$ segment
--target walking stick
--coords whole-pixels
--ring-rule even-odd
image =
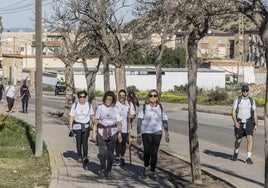
[[[129,151],[129,155],[130,165],[132,165],[131,154],[131,131],[129,130],[131,130],[130,126],[131,128],[131,123],[130,118],[126,118],[128,119],[128,127],[127,125],[128,133],[128,141]]]

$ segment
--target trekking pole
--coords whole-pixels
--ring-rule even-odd
[[[131,128],[130,129],[131,125],[130,118],[126,118],[128,119],[128,127],[127,125],[128,133],[128,139],[129,151],[129,155],[130,165],[132,165],[131,154],[131,130],[130,132]]]

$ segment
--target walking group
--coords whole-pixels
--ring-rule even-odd
[[[21,100],[22,108],[22,113],[28,113],[28,108],[29,98],[31,97],[30,93],[30,89],[28,85],[27,87],[26,80],[26,79],[22,81],[18,88],[10,81],[8,81],[8,83],[6,87],[3,85],[1,81],[0,82],[0,102],[1,102],[4,95],[6,96],[7,106],[7,112],[9,113],[14,112],[14,110],[15,106],[14,106],[17,96],[19,96],[19,100]]]
[[[140,105],[138,100],[133,90],[129,91],[122,89],[115,95],[114,91],[107,91],[102,98],[102,103],[98,105],[95,112],[92,106],[87,100],[87,91],[81,91],[77,92],[78,101],[73,104],[70,111],[69,125],[70,135],[75,135],[76,140],[77,158],[77,162],[85,164],[89,162],[88,151],[88,140],[91,128],[92,130],[91,139],[96,142],[98,149],[98,156],[100,164],[98,175],[101,178],[105,177],[112,180],[112,167],[116,165],[126,166],[125,156],[126,150],[131,141],[130,134],[132,127],[132,122],[136,117],[137,133],[137,144],[143,145],[143,161],[144,165],[142,174],[142,178],[148,178],[155,179],[156,175],[155,173],[157,165],[159,147],[163,136],[165,141],[169,143],[168,120],[165,106],[160,101],[160,97],[158,91],[153,89],[148,92],[147,97],[144,104]],[[258,122],[255,102],[253,98],[249,96],[249,85],[243,85],[241,89],[241,95],[234,100],[232,108],[232,116],[234,127],[235,138],[233,160],[236,161],[238,160],[239,147],[244,136],[247,138],[247,155],[246,164],[253,164],[252,156],[253,140],[253,134],[257,127]]]
[[[102,103],[97,106],[95,114],[92,106],[87,100],[87,91],[81,91],[77,92],[78,101],[73,104],[70,112],[69,125],[70,135],[75,135],[76,140],[77,158],[77,162],[85,164],[89,162],[88,149],[88,141],[90,129],[92,129],[91,139],[96,142],[98,149],[98,156],[100,163],[100,167],[98,171],[98,177],[103,178],[112,179],[112,167],[116,165],[126,166],[125,157],[127,145],[129,145],[131,140],[130,135],[133,120],[137,117],[137,143],[139,144],[143,143],[144,169],[142,173],[142,177],[145,178],[149,177],[155,180],[155,173],[159,147],[162,136],[162,132],[164,132],[166,141],[169,142],[168,125],[168,120],[165,107],[160,102],[160,98],[157,90],[150,90],[143,106],[140,106],[139,102],[133,90],[128,91],[121,89],[116,96],[114,92],[108,91],[105,93],[102,99]],[[93,125],[89,125],[91,121]]]

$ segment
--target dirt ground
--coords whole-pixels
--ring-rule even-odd
[[[192,183],[191,171],[191,167],[190,164],[180,159],[173,156],[168,155],[160,151],[159,156],[158,167],[166,173],[170,179],[170,180],[176,187],[181,188],[185,187],[194,188],[200,188],[202,187],[213,188],[217,187],[222,188],[228,188],[235,187],[230,184],[229,183],[206,172],[202,171],[202,183],[201,185],[197,185]]]
[[[188,163],[178,158],[161,151],[159,151],[158,161],[157,165],[157,169],[158,169],[160,174],[165,177],[168,177],[171,182],[173,183],[176,188],[213,188],[217,187],[220,188],[235,188],[231,184],[204,171],[202,171],[202,184],[196,184],[192,183],[191,170],[191,165]],[[135,148],[135,152],[133,151],[133,154],[137,155],[142,161],[142,151],[134,144],[133,150]]]

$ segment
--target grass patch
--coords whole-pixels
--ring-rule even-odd
[[[49,156],[46,148],[44,146],[43,155],[39,157],[35,157],[34,151],[35,149],[35,133],[33,128],[29,125],[17,119],[10,117],[6,121],[4,126],[1,126],[0,137],[0,187],[12,188],[15,187],[25,188],[34,187],[48,187],[50,182],[51,177],[51,173],[49,161]]]

